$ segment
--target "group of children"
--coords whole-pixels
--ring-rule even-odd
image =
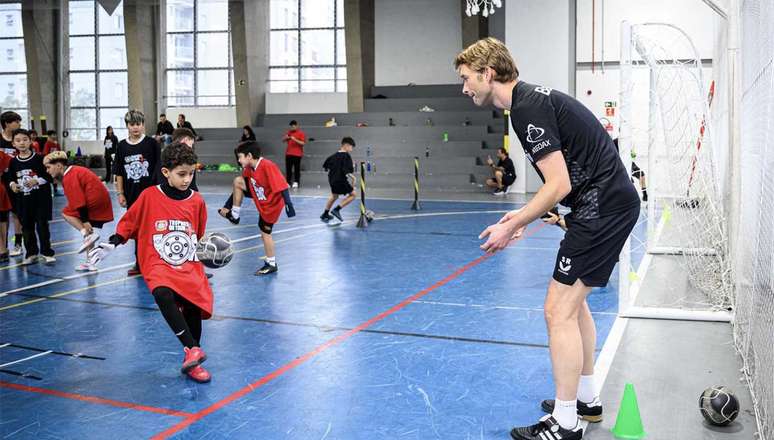
[[[113,221],[113,207],[107,188],[90,169],[68,164],[68,155],[62,151],[50,151],[44,155],[32,150],[30,132],[19,127],[21,120],[18,114],[7,112],[0,115],[3,127],[0,164],[0,262],[10,259],[6,243],[10,213],[16,221],[16,234],[21,229],[26,253],[22,264],[32,264],[41,258],[46,264],[55,262],[48,226],[52,216],[52,183],[61,181],[68,202],[62,212],[64,220],[82,234],[82,240],[78,252],[85,252],[87,260],[75,267],[80,271],[95,272],[99,263],[118,245],[134,239],[136,262],[127,275],[142,275],[164,318],[183,346],[182,373],[198,382],[209,382],[212,376],[201,366],[207,357],[200,345],[203,320],[212,316],[213,294],[202,264],[196,258],[197,241],[205,234],[207,215],[206,206],[195,182],[197,161],[193,148],[195,135],[188,129],[175,129],[172,142],[162,150],[156,139],[145,136],[144,116],[139,110],[131,110],[124,116],[129,136],[117,144],[113,169],[118,203],[127,210],[106,242],[98,243],[102,226]],[[239,223],[241,203],[246,196],[253,199],[259,214],[259,225],[267,259],[255,275],[268,275],[278,271],[271,233],[283,210],[289,218],[295,216],[288,183],[274,163],[263,157],[256,141],[241,142],[234,152],[244,172],[234,180],[232,196],[218,212],[233,223]],[[339,151],[325,160],[324,167],[328,172],[332,192],[320,220],[343,219],[339,211],[354,200],[354,166],[350,153],[355,145],[353,138],[345,137]],[[339,195],[346,196],[341,204],[331,209]]]

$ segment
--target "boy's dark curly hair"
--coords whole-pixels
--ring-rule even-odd
[[[163,151],[161,157],[161,166],[170,170],[181,165],[196,165],[198,161],[198,158],[191,148],[184,144],[178,142],[168,145]]]

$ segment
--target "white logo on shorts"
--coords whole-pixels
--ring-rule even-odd
[[[568,257],[561,257],[560,259],[558,271],[566,275],[568,275],[568,274],[571,269],[571,259]]]

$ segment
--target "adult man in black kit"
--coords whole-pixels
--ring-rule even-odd
[[[463,81],[463,93],[471,97],[476,105],[510,109],[513,126],[527,157],[545,183],[524,207],[507,213],[499,222],[486,228],[479,237],[488,239],[480,248],[490,253],[504,249],[512,240],[521,236],[526,226],[559,203],[572,209],[565,218],[568,228],[557,255],[553,276],[549,283],[544,306],[557,399],[544,401],[541,407],[552,414],[544,416],[536,425],[512,428],[511,437],[518,440],[579,440],[584,434],[577,415],[592,421],[601,421],[602,409],[593,377],[596,339],[594,322],[585,298],[593,287],[606,285],[621,250],[639,215],[639,198],[609,136],[590,111],[574,98],[550,88],[527,83],[518,79],[518,71],[508,50],[500,40],[488,38],[476,42],[458,55],[453,63]]]

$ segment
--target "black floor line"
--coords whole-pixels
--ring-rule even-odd
[[[4,369],[0,369],[0,373],[3,373],[12,375],[20,377],[27,378],[35,380],[42,380],[42,378],[37,376],[26,373],[16,372],[18,371]]]
[[[26,350],[40,352],[44,352],[48,351],[53,354],[72,357],[76,358],[80,358],[98,360],[106,360],[106,358],[95,356],[87,355],[80,353],[72,353],[43,349],[21,345],[12,343],[8,343],[7,346]]]
[[[527,343],[513,341],[470,338],[452,336],[436,335],[407,332],[367,329],[361,331],[367,333],[391,335],[465,342],[526,347],[539,348],[548,348],[548,345]],[[353,329],[349,327],[328,326],[324,325],[256,318],[225,315],[213,315],[212,320],[237,320],[280,325],[314,328],[325,331],[348,331]],[[158,307],[139,306],[102,302],[91,300],[82,300],[61,297],[50,299],[65,301],[91,304],[112,307],[126,308],[158,312]],[[29,294],[23,296],[40,297],[46,298],[48,297]]]

